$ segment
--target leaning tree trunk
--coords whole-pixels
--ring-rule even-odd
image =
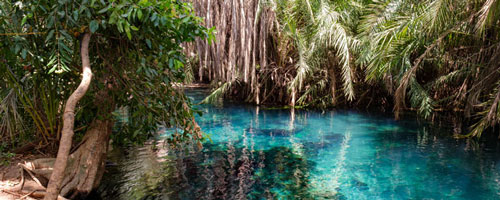
[[[111,113],[115,110],[115,104],[112,97],[109,92],[114,89],[114,85],[110,76],[105,77],[103,81],[106,86],[97,93],[94,102],[97,108],[97,116],[88,129],[81,143],[77,146],[75,151],[69,154],[72,143],[75,107],[77,102],[81,99],[88,89],[92,75],[90,68],[88,49],[90,38],[90,34],[85,34],[82,40],[81,47],[81,53],[83,69],[84,73],[82,82],[74,93],[69,98],[65,108],[65,112],[63,118],[64,125],[58,153],[49,182],[45,199],[55,199],[59,197],[64,197],[72,199],[79,197],[84,197],[97,187],[104,173],[105,161],[110,136],[112,132],[113,121]],[[35,161],[34,169],[38,168]]]
[[[81,42],[81,54],[83,74],[82,80],[80,84],[67,101],[63,116],[63,127],[57,156],[47,189],[47,194],[45,197],[46,200],[53,200],[57,198],[61,188],[61,185],[63,181],[69,155],[72,144],[72,138],[74,134],[74,130],[75,107],[79,100],[84,96],[88,89],[92,78],[92,73],[90,65],[88,49],[91,35],[90,33],[85,33]]]

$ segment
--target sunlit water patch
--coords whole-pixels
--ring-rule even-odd
[[[267,109],[250,106],[230,104],[223,107],[204,105],[198,107],[204,114],[196,120],[210,139],[201,151],[191,146],[181,150],[171,148],[160,140],[152,141],[143,147],[136,147],[121,151],[115,150],[110,154],[108,167],[101,186],[91,198],[114,199],[386,199],[500,199],[500,148],[494,144],[476,143],[471,141],[455,140],[447,135],[448,130],[422,124],[410,119],[395,122],[390,116],[368,114],[350,111],[318,111]],[[201,90],[192,90],[188,93],[196,103],[207,94]]]

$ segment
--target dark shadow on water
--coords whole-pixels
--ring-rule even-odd
[[[291,130],[285,129],[277,129],[279,128],[271,129],[264,129],[252,128],[249,128],[245,129],[245,131],[251,134],[255,134],[257,136],[261,136],[280,137],[285,137],[294,135],[296,133],[301,131],[303,129],[298,129],[296,128]]]
[[[143,149],[141,153],[126,156],[119,154],[121,158],[116,166],[109,166],[100,188],[88,199],[246,199],[314,199],[313,195],[309,193],[310,172],[314,166],[312,162],[294,153],[288,147],[275,147],[268,150],[251,152],[245,148],[239,148],[229,145],[223,147],[207,144],[201,152],[186,154],[182,152],[176,152],[176,157],[183,159],[168,159],[162,162],[150,163],[155,156],[155,152]],[[139,152],[135,149],[130,151]]]

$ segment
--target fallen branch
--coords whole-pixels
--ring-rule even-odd
[[[33,191],[21,197],[20,199],[24,199],[27,198],[35,192],[37,190],[33,190]]]
[[[40,181],[32,172],[27,166],[23,164],[19,164],[19,165],[22,169],[22,175],[24,174],[23,172],[26,171],[35,182],[44,189],[46,189],[46,188]],[[24,175],[23,178],[24,180]]]

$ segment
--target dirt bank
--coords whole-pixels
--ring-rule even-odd
[[[44,188],[40,186],[33,180],[28,177],[26,177],[24,185],[21,191],[19,185],[21,180],[19,163],[23,163],[40,158],[45,157],[42,155],[17,155],[9,161],[8,165],[0,167],[0,200],[6,200],[29,199],[37,199],[42,197],[40,191],[44,191]]]

